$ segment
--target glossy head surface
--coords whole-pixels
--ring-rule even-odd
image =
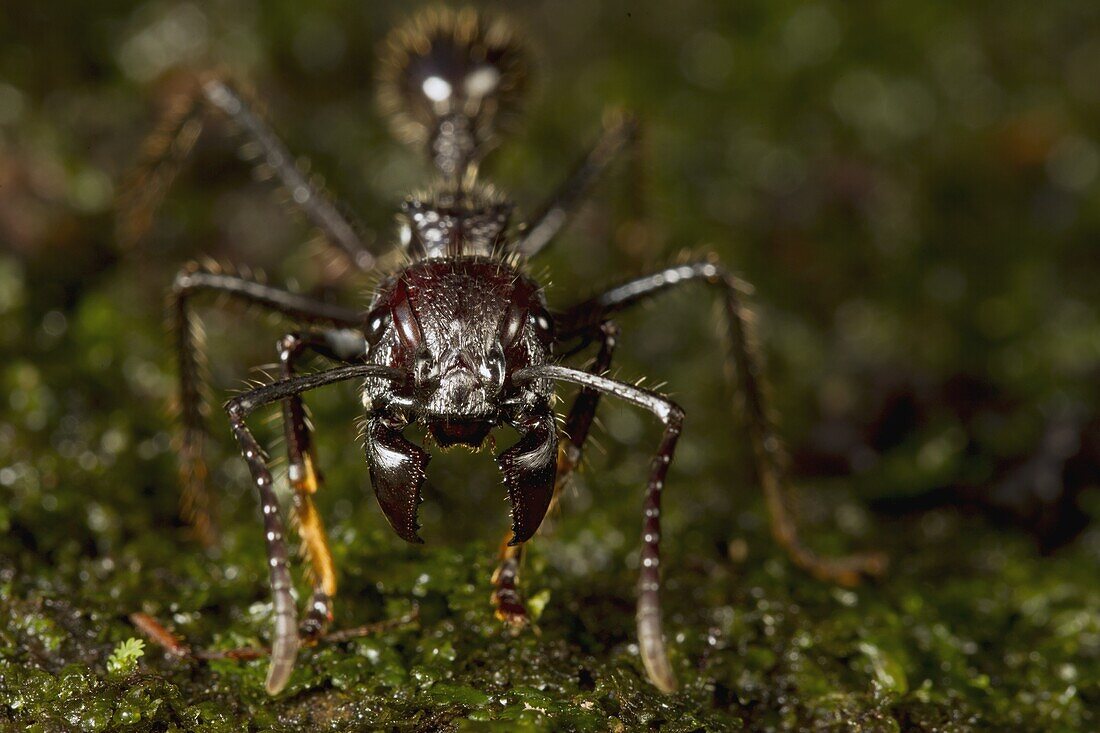
[[[500,261],[476,257],[424,260],[408,268],[385,289],[370,317],[377,320],[377,345],[372,348],[372,361],[389,364],[409,373],[408,396],[416,403],[418,417],[441,445],[480,445],[491,427],[500,419],[503,400],[507,397],[509,372],[546,360],[549,348],[549,320],[540,293],[534,283]]]

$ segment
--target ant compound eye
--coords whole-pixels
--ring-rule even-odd
[[[423,384],[432,382],[438,379],[438,367],[430,352],[427,348],[421,348],[416,353],[414,357],[413,372],[415,381],[419,384]]]
[[[553,323],[550,318],[548,313],[542,308],[538,308],[531,311],[528,316],[528,322],[534,329],[539,340],[545,344],[552,340],[553,336]]]
[[[412,305],[407,284],[403,281],[396,286],[393,294],[390,307],[393,320],[402,341],[407,347],[414,348],[420,347],[423,341],[423,336]]]
[[[493,347],[480,371],[483,381],[487,384],[494,386],[498,390],[503,387],[506,367],[505,353],[499,343]]]
[[[377,344],[381,339],[388,325],[392,320],[387,308],[383,308],[377,309],[368,315],[364,332],[365,337],[368,343],[372,346]]]

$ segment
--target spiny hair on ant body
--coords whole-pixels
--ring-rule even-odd
[[[506,247],[514,204],[490,185],[475,182],[460,186],[444,181],[432,188],[412,194],[403,201],[399,218],[399,240],[412,259],[439,257],[474,256],[502,258],[508,255]]]
[[[379,278],[366,312],[281,289],[249,277],[245,268],[184,267],[172,291],[181,408],[181,473],[187,517],[212,542],[217,530],[202,449],[206,434],[201,329],[195,311],[197,298],[213,293],[291,319],[297,327],[277,340],[278,378],[230,398],[225,411],[261,501],[275,629],[266,687],[273,695],[286,687],[300,644],[323,639],[332,620],[338,574],[313,497],[324,485],[302,394],[347,381],[359,386],[363,409],[359,430],[374,492],[384,516],[399,537],[420,543],[417,515],[430,454],[403,434],[412,423],[424,427],[434,446],[481,448],[495,426],[511,426],[519,440],[496,457],[511,508],[511,529],[492,580],[495,616],[516,630],[528,622],[518,583],[522,546],[534,535],[580,461],[601,397],[614,398],[650,413],[663,429],[644,490],[636,621],[641,661],[651,682],[665,692],[677,687],[662,630],[659,573],[661,498],[683,424],[683,410],[661,393],[607,376],[619,338],[616,315],[673,289],[701,286],[718,295],[723,306],[729,355],[740,382],[757,472],[767,497],[774,533],[794,562],[819,577],[849,584],[884,567],[880,555],[819,558],[802,545],[786,508],[784,451],[771,422],[744,284],[712,258],[676,264],[629,280],[553,313],[528,263],[554,242],[607,170],[636,141],[637,123],[625,114],[604,115],[604,129],[570,174],[523,225],[512,226],[512,202],[477,178],[483,159],[517,115],[528,83],[528,57],[512,25],[472,11],[435,8],[420,13],[386,40],[379,77],[379,98],[401,140],[424,147],[439,182],[405,200],[399,215],[401,265]],[[162,140],[166,127],[187,128],[187,150],[195,143],[196,127],[183,119],[195,109],[227,116],[256,148],[296,208],[355,269],[378,276],[381,253],[343,206],[302,172],[280,139],[229,81],[207,76],[187,104],[174,105],[172,124],[159,126],[158,145],[146,148],[167,157],[182,151]],[[299,537],[312,571],[313,594],[299,624],[282,515],[268,460],[247,423],[251,412],[280,404]],[[154,156],[143,179],[156,185],[123,200],[124,232],[141,232],[171,179],[174,163]],[[563,421],[553,408],[559,382],[579,388]],[[302,373],[301,361],[316,354],[332,364],[324,372]],[[598,352],[583,369],[566,365],[593,346]]]

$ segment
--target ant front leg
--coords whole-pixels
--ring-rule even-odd
[[[309,558],[313,585],[312,596],[300,630],[303,639],[312,641],[321,637],[333,620],[333,601],[337,588],[336,572],[324,525],[312,497],[320,488],[323,478],[318,468],[311,431],[301,395],[293,395],[283,402],[283,411],[288,457],[288,476],[293,489],[298,531],[303,551]],[[287,379],[296,375],[295,364],[309,350],[329,358],[345,363],[360,362],[366,357],[367,343],[361,332],[350,330],[331,330],[287,335],[278,342],[278,350],[282,376]]]
[[[657,688],[664,692],[676,690],[677,683],[668,658],[662,627],[662,614],[660,604],[660,530],[661,498],[668,471],[683,424],[683,411],[676,403],[657,393],[599,375],[555,365],[547,364],[520,370],[512,376],[518,382],[545,379],[569,382],[597,392],[621,399],[649,411],[660,420],[663,426],[662,437],[651,466],[643,504],[643,527],[636,618],[640,654],[649,678]]]
[[[559,318],[558,325],[563,338],[588,332],[592,327],[616,313],[674,287],[688,283],[702,283],[718,289],[723,295],[731,353],[730,358],[740,379],[743,403],[747,416],[758,478],[762,485],[770,517],[772,533],[794,563],[820,579],[848,586],[857,584],[863,576],[879,576],[886,570],[887,558],[879,552],[832,558],[819,556],[802,543],[789,505],[785,456],[781,441],[774,428],[766,397],[761,357],[753,331],[752,314],[742,300],[751,287],[732,275],[716,262],[708,260],[669,268],[626,282],[572,308]]]
[[[360,320],[356,311],[325,303],[267,285],[244,276],[193,263],[186,266],[177,274],[171,291],[170,307],[177,349],[179,390],[178,398],[181,415],[180,472],[183,487],[182,512],[205,545],[213,545],[216,535],[213,500],[207,488],[208,471],[203,456],[206,417],[208,412],[204,374],[205,370],[204,335],[201,323],[194,311],[194,297],[207,293],[213,293],[303,322],[350,326]]]
[[[274,695],[284,688],[291,674],[299,645],[297,613],[291,592],[292,581],[289,569],[284,525],[273,485],[272,476],[264,453],[246,423],[247,416],[260,407],[290,398],[312,389],[354,379],[379,378],[398,380],[403,376],[396,370],[376,365],[357,365],[338,368],[321,373],[289,378],[251,390],[230,400],[225,407],[233,431],[258,491],[263,521],[275,623],[270,662],[266,683],[267,692]]]
[[[583,451],[595,414],[600,395],[598,391],[583,386],[575,398],[565,424],[565,431],[558,441],[557,468],[551,512],[559,499],[562,491],[581,462]],[[529,622],[523,596],[518,589],[520,570],[525,544],[510,544],[510,535],[506,535],[501,546],[499,563],[492,577],[494,589],[491,599],[496,617],[517,631]],[[620,330],[614,322],[604,322],[597,327],[601,337],[600,349],[588,372],[602,376],[609,368]]]

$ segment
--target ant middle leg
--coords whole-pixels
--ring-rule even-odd
[[[233,274],[192,262],[176,275],[170,298],[170,306],[177,352],[179,388],[178,397],[181,417],[180,454],[180,473],[183,490],[181,505],[184,518],[192,525],[201,541],[208,546],[214,544],[217,535],[213,497],[207,487],[208,472],[203,455],[206,419],[209,411],[204,378],[205,364],[203,328],[194,311],[194,297],[207,293],[215,293],[283,315],[300,322],[348,326],[358,323],[358,311],[325,303],[269,286],[238,274]]]
[[[576,211],[588,197],[592,188],[614,162],[635,143],[638,131],[638,120],[631,115],[617,112],[608,112],[605,127],[598,140],[576,166],[569,176],[531,218],[520,240],[514,247],[515,251],[529,258],[535,256],[551,243],[569,222]]]
[[[581,462],[584,446],[594,419],[601,392],[582,386],[576,397],[566,420],[565,431],[559,441],[554,496],[548,513],[555,508],[563,490]],[[493,591],[491,599],[496,617],[514,629],[520,629],[529,622],[523,597],[518,588],[524,544],[509,545],[509,532],[502,542],[498,565],[492,577]],[[600,338],[600,348],[594,361],[587,371],[601,376],[609,369],[620,331],[617,324],[608,320],[595,328]]]
[[[802,543],[790,504],[786,455],[774,426],[765,388],[761,354],[755,338],[752,315],[743,298],[752,289],[748,284],[732,275],[715,260],[703,261],[671,267],[625,282],[571,308],[559,318],[559,327],[563,338],[585,333],[620,311],[674,287],[688,283],[701,283],[718,289],[723,295],[731,363],[740,379],[741,397],[747,418],[757,473],[769,512],[772,534],[794,563],[819,579],[850,586],[867,576],[878,576],[885,572],[888,559],[880,553],[868,553],[837,557],[821,557]]]

